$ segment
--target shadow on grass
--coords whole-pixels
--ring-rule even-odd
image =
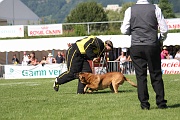
[[[180,106],[180,104],[176,104],[172,105],[168,105],[168,108],[179,108]],[[154,107],[152,107],[151,109],[160,109],[157,107],[152,108]]]
[[[171,108],[176,108],[180,107],[180,104],[176,104],[172,105],[169,106],[168,104],[168,106]]]
[[[86,93],[89,94],[100,94],[113,93],[112,91],[102,91],[98,90],[100,91],[95,91],[92,93]],[[134,90],[122,90],[118,91],[118,93],[123,93],[134,92]]]

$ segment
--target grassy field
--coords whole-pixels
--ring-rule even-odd
[[[136,89],[126,82],[121,86],[119,88],[119,93],[115,94],[111,93],[110,89],[106,89],[101,91],[98,91],[93,94],[76,94],[77,86],[77,80],[68,83],[60,86],[60,92],[55,92],[52,87],[54,80],[52,79],[34,79],[12,80],[0,80],[0,120],[180,120],[180,96],[179,92],[180,82],[180,75],[163,75],[165,86],[166,98],[168,101],[167,105],[171,108],[165,109],[157,109],[155,102],[155,94],[150,84],[150,80],[148,81],[150,98],[151,108],[150,110],[141,110],[137,95]],[[126,76],[135,82],[135,76]]]

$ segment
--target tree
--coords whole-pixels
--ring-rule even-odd
[[[120,15],[119,11],[107,10],[106,13],[108,17],[108,20],[111,21],[120,21]],[[119,30],[120,26],[121,23],[119,22],[117,23],[109,23],[109,29],[114,30]]]
[[[123,20],[124,18],[124,14],[127,8],[128,8],[135,4],[134,2],[129,2],[127,3],[126,3],[122,5],[122,9],[120,11],[120,20]]]
[[[67,16],[67,22],[77,22],[75,23],[84,22],[97,22],[106,21],[108,20],[104,10],[103,7],[95,2],[82,2],[84,3],[80,3],[76,8],[71,11],[69,16]]]
[[[172,8],[173,8],[172,5],[173,4],[170,4],[168,0],[160,0],[159,3],[159,7],[160,7],[165,18],[175,18],[175,15]]]
[[[90,22],[97,22],[108,21],[108,18],[103,8],[100,4],[98,4],[95,2],[83,2],[79,4],[78,4],[76,8],[72,10],[68,16],[67,15],[66,22],[69,23],[73,23]],[[105,24],[97,23],[98,24],[94,24],[90,26],[90,29],[93,30],[103,30],[107,27],[107,23],[105,26]]]

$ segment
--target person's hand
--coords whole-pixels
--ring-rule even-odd
[[[163,42],[163,40],[164,42],[167,37],[167,34],[162,34],[161,32],[159,40]]]
[[[70,43],[67,44],[69,48],[70,47],[73,45]]]
[[[95,58],[94,57],[93,62],[98,62],[99,60],[99,58]]]

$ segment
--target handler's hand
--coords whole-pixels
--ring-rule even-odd
[[[93,62],[98,62],[99,60],[99,58],[95,58],[94,57]]]
[[[68,43],[67,46],[70,47],[73,45],[70,43]]]

